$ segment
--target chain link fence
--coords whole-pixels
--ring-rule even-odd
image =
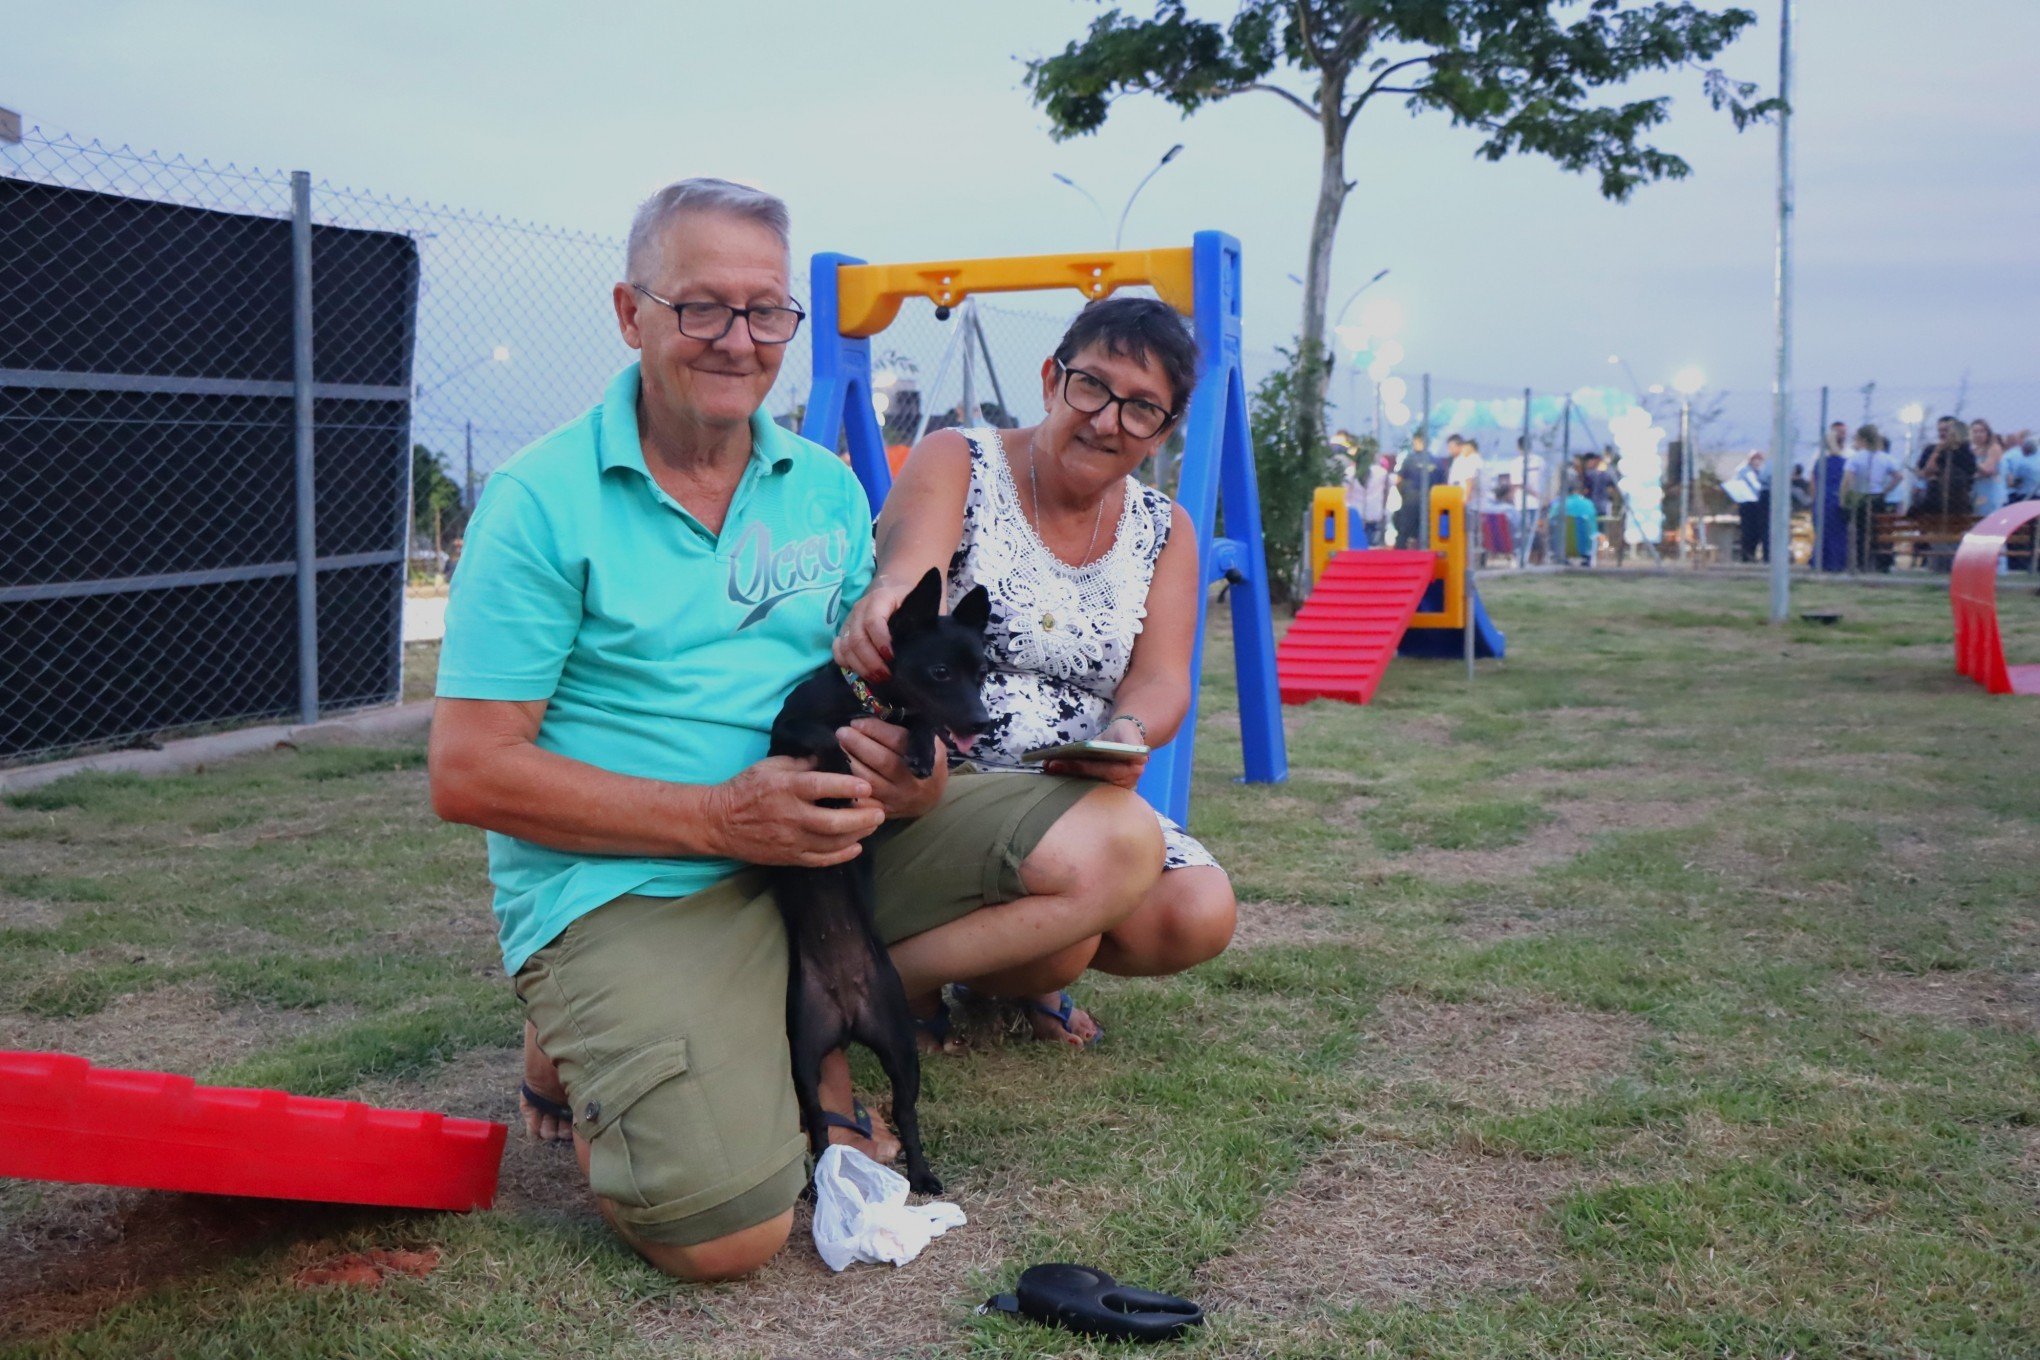
[[[313,718],[395,701],[402,692],[402,610],[406,574],[442,574],[483,477],[522,446],[585,409],[627,354],[606,311],[622,243],[374,195],[286,174],[107,147],[32,131],[0,150],[0,765],[251,720]]]

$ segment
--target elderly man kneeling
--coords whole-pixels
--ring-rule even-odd
[[[1070,982],[1156,880],[1163,858],[1155,816],[1130,791],[1087,780],[908,773],[901,729],[869,719],[842,734],[855,772],[833,776],[766,753],[770,725],[787,691],[829,655],[840,621],[872,578],[871,514],[860,487],[833,453],[781,429],[760,411],[803,316],[789,291],[788,216],[779,199],[723,181],[696,178],[664,188],[638,210],[613,303],[623,339],[640,354],[584,416],[525,449],[491,477],[470,525],[448,613],[429,763],[434,808],[444,818],[485,828],[503,958],[537,1042],[530,1076],[563,1089],[577,1155],[606,1219],[653,1266],[687,1280],[729,1279],[758,1267],[784,1244],[806,1172],[785,1034],[786,941],[759,865],[839,863],[861,852],[874,856],[880,928],[917,1011],[934,1013],[942,984],[965,979],[1001,996],[1048,991]],[[823,1104],[848,1120],[855,1109],[847,1061],[838,1053],[824,1071]],[[884,1158],[898,1145],[880,1126],[830,1132]]]

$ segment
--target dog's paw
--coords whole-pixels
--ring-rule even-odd
[[[917,1173],[910,1173],[909,1178],[910,1189],[915,1193],[926,1195],[939,1195],[943,1193],[943,1186],[939,1179],[930,1171],[924,1169]]]

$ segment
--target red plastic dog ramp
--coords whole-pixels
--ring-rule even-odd
[[[351,1101],[300,1097],[278,1091],[197,1085],[189,1076],[97,1068],[81,1056],[0,1050],[0,1176],[244,1196],[457,1211],[484,1209],[493,1204],[507,1126],[421,1111],[386,1110]]]

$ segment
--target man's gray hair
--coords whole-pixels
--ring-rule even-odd
[[[790,215],[784,202],[770,193],[718,178],[696,177],[669,184],[641,202],[634,215],[627,242],[626,281],[645,284],[656,265],[661,236],[674,220],[689,213],[719,213],[750,220],[770,228],[790,251]]]

